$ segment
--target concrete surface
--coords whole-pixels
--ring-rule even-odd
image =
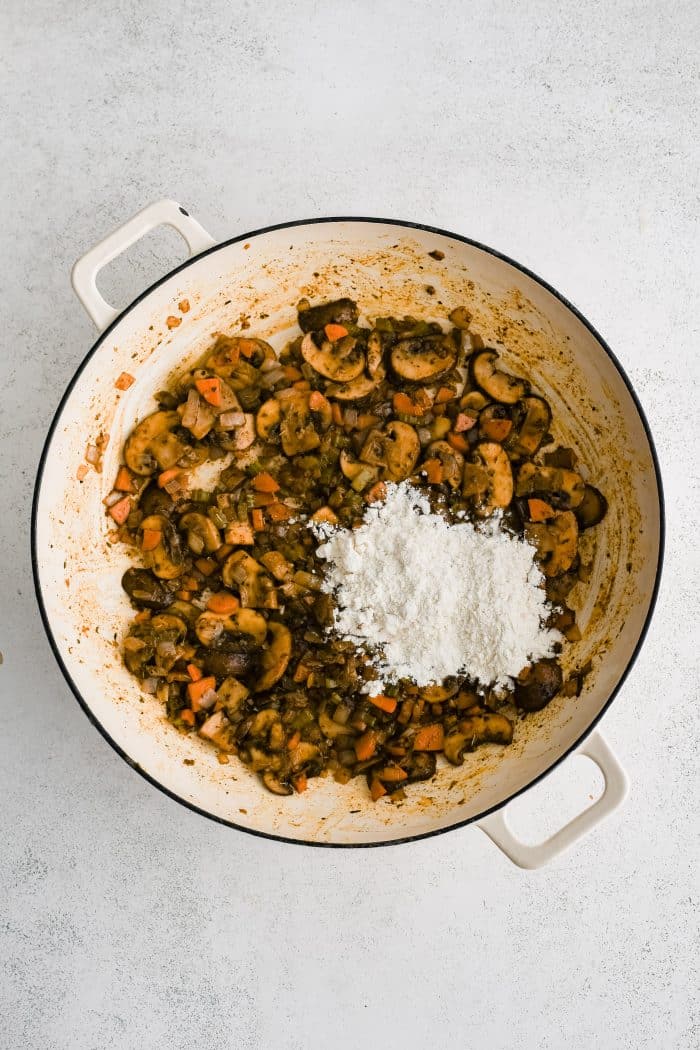
[[[5,1],[2,13],[3,236],[2,315],[1,587],[0,884],[0,1045],[3,1049],[261,1048],[425,1048],[696,1048],[700,1043],[697,990],[698,816],[697,472],[698,294],[698,4],[646,0],[507,3],[329,2],[35,2]],[[477,829],[466,829],[412,846],[365,852],[309,851],[245,837],[182,810],[131,772],[90,726],[61,678],[41,629],[30,576],[28,521],[34,475],[44,435],[64,387],[94,336],[68,284],[69,266],[90,244],[147,202],[165,195],[179,199],[218,237],[290,218],[329,214],[377,214],[427,221],[471,235],[520,259],[568,295],[610,341],[637,386],[657,439],[666,483],[670,532],[661,601],[645,648],[603,727],[630,773],[632,788],[626,807],[550,869],[528,874],[512,867]],[[571,812],[599,786],[582,761],[518,806],[517,823],[530,837],[555,824],[558,806]],[[121,304],[180,258],[176,240],[160,236],[117,264],[103,284]]]

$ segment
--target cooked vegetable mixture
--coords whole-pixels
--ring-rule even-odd
[[[382,500],[386,482],[410,479],[450,521],[461,511],[476,522],[501,511],[505,526],[535,546],[554,611],[549,624],[571,642],[581,637],[566,595],[587,573],[578,556],[578,533],[599,523],[608,509],[604,496],[578,473],[573,452],[552,443],[550,406],[526,381],[501,369],[498,353],[470,332],[470,315],[463,306],[450,313],[450,327],[411,318],[376,318],[371,326],[360,323],[357,303],[344,298],[315,306],[303,299],[298,305],[299,334],[278,356],[261,338],[219,335],[199,367],[181,376],[174,389],[156,394],[158,409],[139,423],[126,442],[114,489],[105,502],[119,537],[138,557],[121,582],[137,611],[123,645],[125,665],[163,704],[175,727],[210,740],[225,764],[233,754],[259,774],[267,789],[282,796],[304,791],[309,777],[331,775],[341,783],[364,774],[372,798],[401,799],[405,785],[432,777],[439,753],[455,765],[482,743],[510,744],[516,714],[541,710],[557,693],[578,694],[586,667],[565,682],[557,659],[547,658],[522,671],[511,692],[479,689],[463,676],[422,688],[405,680],[372,697],[362,687],[376,676],[368,655],[332,633],[335,599],[320,589],[322,570],[309,520],[356,527],[368,504]],[[214,490],[196,488],[196,471],[206,461],[222,464]]]

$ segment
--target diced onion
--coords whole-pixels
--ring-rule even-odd
[[[209,710],[214,706],[218,698],[217,691],[210,689],[203,694],[199,700],[199,705],[202,710]]]
[[[230,430],[244,425],[245,421],[245,414],[239,411],[229,411],[221,414],[218,418],[218,424],[221,429],[226,430]]]

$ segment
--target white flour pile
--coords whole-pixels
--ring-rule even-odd
[[[427,498],[406,482],[388,485],[386,502],[367,507],[362,526],[354,530],[315,525],[316,536],[326,541],[317,548],[317,555],[328,563],[323,586],[336,597],[335,631],[373,654],[372,661],[380,677],[366,687],[373,693],[381,692],[383,683],[407,677],[419,685],[437,684],[452,674],[463,673],[485,685],[506,685],[530,662],[552,655],[554,643],[562,639],[558,632],[541,626],[549,610],[532,546],[502,531],[495,520],[478,531],[468,522],[451,523],[431,512]]]

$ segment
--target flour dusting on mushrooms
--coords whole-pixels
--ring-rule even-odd
[[[368,506],[362,525],[352,531],[318,523],[313,529],[322,542],[316,555],[328,563],[322,587],[337,598],[334,631],[370,652],[379,679],[366,684],[369,693],[381,693],[384,684],[406,678],[421,686],[441,682],[450,675],[465,674],[483,685],[507,685],[530,663],[552,655],[562,635],[543,626],[551,610],[542,587],[543,576],[534,562],[535,549],[527,542],[502,530],[497,518],[477,528],[464,520],[451,524],[431,509],[427,498],[406,482],[387,485],[386,501]]]

